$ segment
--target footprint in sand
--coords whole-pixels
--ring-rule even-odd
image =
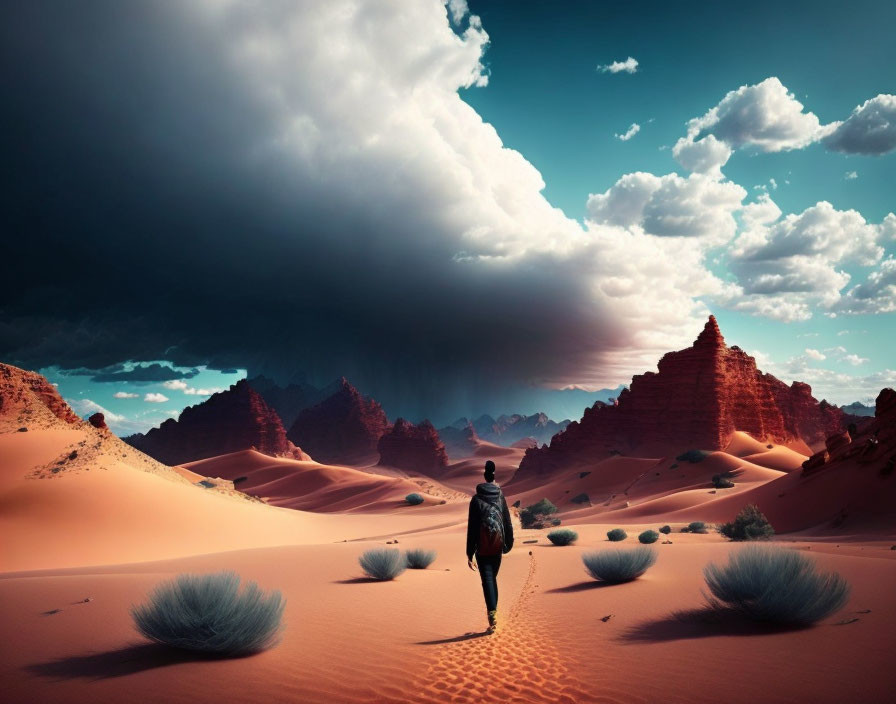
[[[574,703],[576,698],[562,693],[559,684],[570,679],[558,649],[544,639],[545,626],[530,605],[535,586],[536,558],[530,553],[528,574],[518,596],[494,635],[468,634],[469,637],[442,646],[435,663],[429,668],[417,690],[421,702],[470,702],[497,701]]]

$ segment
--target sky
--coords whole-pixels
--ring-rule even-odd
[[[37,0],[0,9],[0,70],[9,104],[0,116],[4,260],[18,263],[0,276],[0,360],[45,372],[83,414],[97,405],[118,418],[116,432],[144,429],[241,377],[261,373],[323,385],[342,374],[382,402],[389,415],[446,422],[484,412],[513,412],[543,388],[611,389],[652,368],[663,353],[690,345],[712,312],[728,342],[748,350],[765,372],[812,384],[815,395],[839,403],[872,400],[880,388],[896,384],[896,190],[896,50],[888,34],[896,17],[893,3],[528,3],[403,0],[276,3],[87,0],[76,5]]]

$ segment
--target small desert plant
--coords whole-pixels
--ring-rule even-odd
[[[524,528],[532,527],[536,521],[536,517],[534,513],[528,508],[523,508],[519,514],[521,523]]]
[[[638,540],[643,544],[650,544],[655,542],[659,539],[659,535],[656,531],[650,530],[646,530],[640,534],[639,533]]]
[[[237,656],[261,651],[274,644],[281,629],[281,620],[285,602],[277,590],[266,595],[254,582],[247,582],[243,590],[239,592],[240,578],[234,571],[205,575],[181,575],[156,587],[150,594],[148,603],[131,608],[131,614],[138,631],[152,641],[175,648],[221,655]]]
[[[688,524],[688,526],[682,528],[681,531],[683,533],[693,533],[704,534],[708,533],[707,527],[704,522],[700,521],[695,521]]]
[[[619,583],[631,581],[641,576],[656,560],[656,554],[652,549],[644,547],[638,547],[629,549],[610,549],[583,554],[582,558],[587,571],[596,579],[610,583]]]
[[[516,500],[512,505],[514,508],[518,508],[521,506],[521,502],[520,500]]]
[[[712,476],[712,484],[714,488],[718,489],[727,488],[731,488],[735,486],[733,482],[731,482],[727,474],[717,474]]]
[[[590,503],[590,499],[587,493],[583,492],[571,498],[570,501],[577,504]]]
[[[205,488],[215,488],[215,483],[207,480],[202,480],[198,482],[196,484]]]
[[[686,461],[692,463],[698,463],[702,461],[712,453],[703,450],[691,449],[675,457],[677,461]]]
[[[659,532],[667,535],[671,533],[672,531],[671,527],[669,525],[665,525],[660,528],[659,527]]]
[[[560,518],[553,518],[555,519],[551,519],[550,524],[555,527],[561,525],[562,521]]]
[[[244,476],[241,476],[234,479],[233,478],[233,483],[234,485],[247,481],[248,477]]]
[[[425,569],[436,560],[437,553],[434,551],[419,549],[412,549],[407,551],[405,555],[407,566],[412,569]]]
[[[378,548],[366,551],[359,559],[360,565],[365,573],[371,578],[383,581],[392,580],[406,570],[407,563],[398,549]]]
[[[547,498],[543,498],[542,500],[528,507],[528,510],[536,514],[549,515],[557,512],[558,508],[551,502]]]
[[[719,532],[729,538],[736,541],[765,539],[774,535],[774,529],[756,505],[749,505],[743,508],[733,522],[723,524],[719,528]]]
[[[406,502],[411,505],[418,505],[424,502],[424,498],[420,494],[416,493],[411,493],[406,496],[405,499]]]
[[[575,531],[568,529],[560,529],[549,532],[547,536],[550,541],[555,545],[560,546],[570,545],[578,539],[578,535]]]
[[[712,607],[733,609],[753,619],[783,624],[808,625],[827,617],[844,606],[849,594],[849,584],[837,573],[819,574],[812,559],[794,551],[766,546],[749,546],[730,554],[728,566],[706,565],[704,575],[713,597],[707,597]]]
[[[607,536],[608,540],[615,542],[622,541],[627,538],[627,534],[624,530],[619,528],[615,528],[607,532]]]

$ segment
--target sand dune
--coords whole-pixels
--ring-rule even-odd
[[[0,567],[2,571],[136,562],[228,550],[275,545],[321,543],[422,529],[460,520],[460,509],[448,506],[420,506],[374,516],[326,515],[273,507],[237,492],[204,488],[138,452],[110,434],[86,425],[0,434],[0,527],[5,539],[0,544]],[[72,452],[79,452],[75,460],[67,460]]]
[[[218,476],[231,480],[245,477],[237,484],[237,489],[253,496],[262,497],[271,505],[314,512],[346,512],[351,511],[384,512],[408,507],[405,498],[408,494],[417,493],[424,497],[424,505],[440,504],[457,497],[457,493],[442,489],[429,480],[416,481],[398,476],[387,476],[376,472],[376,466],[366,470],[350,467],[270,457],[252,449],[186,464],[187,469],[206,476]]]

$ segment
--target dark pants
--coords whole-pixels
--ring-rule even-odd
[[[477,555],[477,562],[482,584],[483,592],[486,604],[487,610],[492,611],[496,609],[498,600],[497,576],[501,565],[502,554],[491,556],[485,556]]]

